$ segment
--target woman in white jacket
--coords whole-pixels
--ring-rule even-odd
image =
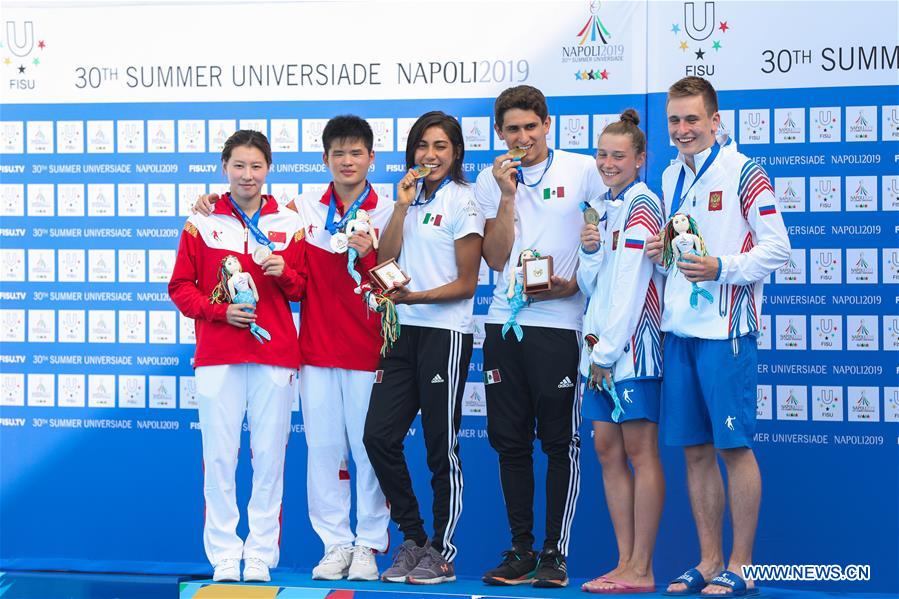
[[[646,156],[645,134],[638,128],[639,116],[630,108],[603,130],[598,144],[597,167],[608,190],[600,206],[585,207],[586,224],[581,235],[580,264],[577,275],[580,290],[590,298],[584,322],[584,342],[580,370],[588,381],[583,400],[583,417],[593,420],[595,446],[602,468],[604,490],[617,541],[619,556],[617,567],[584,585],[584,590],[595,593],[654,592],[652,555],[664,498],[664,480],[658,452],[658,427],[661,380],[660,321],[663,278],[643,252],[647,237],[658,234],[662,224],[662,203],[638,177]]]

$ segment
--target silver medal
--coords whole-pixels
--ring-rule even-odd
[[[336,253],[345,253],[348,248],[348,237],[345,233],[341,232],[337,232],[331,236],[330,242],[330,246],[332,250]]]
[[[258,265],[262,265],[265,260],[272,255],[272,250],[267,246],[263,246],[261,245],[253,250],[252,257],[253,261]]]

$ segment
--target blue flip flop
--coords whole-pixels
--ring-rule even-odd
[[[673,592],[665,591],[662,595],[671,596],[687,596],[699,594],[702,590],[708,584],[701,573],[696,568],[691,568],[675,579],[669,582],[669,584],[684,583],[687,588],[682,591]]]
[[[735,573],[728,570],[723,570],[719,575],[712,579],[709,583],[731,589],[730,592],[713,596],[717,598],[722,598],[745,597],[756,596],[760,593],[758,588],[748,588],[744,579]]]

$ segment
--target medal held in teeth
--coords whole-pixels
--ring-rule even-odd
[[[509,149],[508,153],[512,158],[512,159],[517,161],[521,159],[525,156],[527,152],[523,149],[519,147]]]
[[[421,179],[429,175],[432,169],[430,167],[422,165],[416,165],[412,170],[412,174],[415,179]]]

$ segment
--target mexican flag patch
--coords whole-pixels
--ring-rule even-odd
[[[564,186],[561,186],[553,188],[543,188],[543,199],[548,200],[554,198],[565,198],[565,193]]]
[[[444,216],[440,214],[428,213],[424,215],[423,224],[429,224],[435,226],[441,226],[442,216]]]
[[[500,372],[497,368],[493,370],[487,371],[484,374],[485,380],[485,384],[488,385],[501,382],[501,377]]]

